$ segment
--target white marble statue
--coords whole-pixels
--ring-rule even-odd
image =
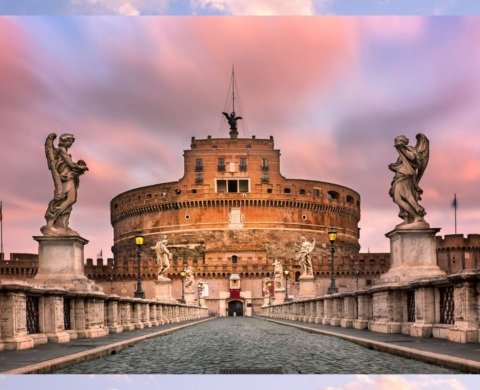
[[[394,141],[394,145],[400,155],[395,163],[389,164],[388,168],[395,173],[389,193],[393,200],[400,208],[399,217],[405,220],[396,228],[422,228],[429,227],[428,223],[423,218],[426,214],[425,209],[418,203],[421,198],[423,191],[419,186],[419,182],[422,177],[428,163],[429,157],[429,139],[423,134],[420,133],[416,135],[417,143],[415,147],[408,145],[409,141],[407,137],[403,135],[396,137]]]
[[[48,167],[51,173],[54,184],[54,197],[49,203],[45,214],[46,224],[40,228],[43,235],[48,236],[58,236],[62,235],[71,236],[78,236],[79,234],[69,227],[69,220],[73,205],[76,203],[79,184],[79,176],[85,173],[88,169],[86,163],[82,160],[74,162],[68,150],[72,145],[75,139],[72,134],[62,134],[59,138],[58,147],[54,147],[54,141],[57,136],[55,133],[50,133],[45,142],[45,150]]]
[[[265,277],[262,282],[262,288],[263,296],[265,297],[270,295],[269,282],[270,284],[271,280],[269,277]]]
[[[315,239],[312,239],[312,241],[308,241],[305,237],[301,237],[301,242],[299,245],[299,251],[297,255],[297,259],[298,259],[302,268],[302,276],[309,275],[313,275],[313,270],[312,263],[311,254],[315,246]]]
[[[157,242],[155,246],[150,248],[155,250],[156,254],[157,272],[157,276],[159,277],[163,275],[171,265],[172,255],[170,251],[168,250],[167,246],[168,240],[164,237],[163,239]]]
[[[195,279],[195,275],[193,270],[192,270],[191,266],[188,266],[185,270],[186,274],[185,279],[185,287],[187,288],[193,285]]]
[[[275,290],[279,290],[283,289],[283,268],[280,262],[276,259],[274,262],[274,276]]]

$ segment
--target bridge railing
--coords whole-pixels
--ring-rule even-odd
[[[401,333],[417,337],[434,337],[463,343],[480,341],[480,270],[471,270],[444,277],[418,280],[405,284],[400,283],[379,285],[360,291],[341,293],[262,307],[262,316],[274,318],[316,323],[374,331],[384,333]]]
[[[183,304],[175,302],[162,302],[154,300],[121,297],[116,295],[106,295],[102,293],[86,292],[76,293],[57,288],[38,287],[19,281],[1,281],[0,286],[0,350],[26,349],[49,342],[66,342],[78,338],[92,338],[125,331],[208,317],[208,308]]]

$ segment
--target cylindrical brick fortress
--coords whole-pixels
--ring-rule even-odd
[[[327,254],[329,243],[327,233],[330,228],[336,228],[338,235],[336,246],[339,255],[351,255],[359,253],[359,243],[360,195],[352,189],[336,184],[319,181],[284,178],[280,172],[280,152],[274,148],[273,136],[268,139],[258,139],[254,137],[247,139],[192,139],[190,150],[184,151],[184,176],[178,181],[158,184],[131,190],[116,196],[111,202],[111,222],[114,229],[114,245],[112,249],[116,259],[133,259],[135,254],[134,234],[141,231],[150,247],[166,235],[169,245],[175,246],[180,256],[199,258],[205,264],[220,262],[226,258],[231,261],[233,255],[242,258],[294,258],[301,238],[315,239],[316,246],[312,255],[319,258]],[[155,257],[152,249],[149,256]]]

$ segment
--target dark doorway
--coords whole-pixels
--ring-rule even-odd
[[[228,315],[231,316],[243,316],[243,302],[241,301],[236,300],[234,301],[230,301],[228,304]]]

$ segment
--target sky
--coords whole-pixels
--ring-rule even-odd
[[[220,389],[243,390],[247,386],[256,389],[266,389],[273,386],[278,390],[290,390],[294,388],[318,390],[362,390],[367,388],[377,390],[461,390],[474,389],[477,382],[476,375],[437,375],[433,376],[425,375],[305,375],[289,375],[283,376],[261,375],[227,376],[215,375],[184,375],[180,376],[168,375],[78,375],[29,375],[19,376],[13,375],[11,376],[0,376],[0,387],[7,389],[26,389],[31,387],[32,383],[39,387],[50,387],[57,388],[64,387],[66,378],[74,380],[69,380],[69,386],[71,390],[97,389],[122,390],[156,388],[160,389],[176,387],[185,390],[213,390]]]
[[[157,16],[153,17],[3,16],[0,20],[0,66],[0,199],[3,203],[4,252],[37,252],[36,242],[30,237],[39,234],[47,205],[54,192],[44,153],[44,141],[50,132],[75,134],[76,140],[70,151],[74,160],[85,159],[90,170],[80,178],[79,196],[70,218],[70,226],[91,242],[85,248],[86,257],[111,256],[113,233],[109,220],[109,201],[119,193],[136,187],[177,180],[183,175],[183,150],[189,148],[190,138],[228,137],[227,125],[220,126],[233,63],[242,106],[240,137],[268,138],[272,134],[282,155],[281,170],[287,178],[310,179],[343,184],[361,193],[361,252],[388,252],[390,244],[384,235],[400,222],[397,207],[388,195],[392,174],[386,167],[398,158],[392,140],[404,133],[414,145],[417,132],[423,132],[430,140],[430,162],[420,184],[424,191],[422,203],[431,226],[441,228],[441,234],[454,234],[453,193],[458,195],[458,232],[480,234],[480,143],[477,135],[480,124],[480,17],[426,16],[320,17],[195,17]]]
[[[187,15],[191,14],[200,15],[423,15],[427,14],[436,15],[461,15],[478,14],[480,7],[478,0],[335,0],[16,0],[0,0],[0,12],[5,14],[26,15],[52,14],[114,15]]]
[[[0,14],[48,16],[0,16],[0,199],[3,203],[4,252],[37,252],[32,236],[38,234],[53,187],[44,156],[43,144],[48,133],[74,132],[76,141],[71,150],[74,159],[85,159],[90,169],[81,179],[79,199],[72,212],[71,225],[87,239],[86,257],[94,257],[101,250],[108,256],[113,236],[109,220],[109,201],[116,195],[131,188],[180,179],[182,173],[182,150],[188,149],[190,137],[227,136],[229,130],[220,126],[232,63],[235,67],[245,121],[241,123],[240,136],[273,137],[282,154],[282,173],[288,177],[329,181],[351,187],[362,195],[362,251],[389,251],[385,234],[398,223],[397,208],[387,194],[392,176],[386,165],[396,160],[393,138],[405,133],[413,143],[416,132],[423,131],[431,141],[430,164],[421,182],[429,225],[442,228],[441,234],[453,234],[452,193],[457,192],[459,233],[479,233],[480,144],[478,140],[480,87],[480,20],[476,17],[429,16],[343,17],[334,15],[458,15],[479,14],[479,1],[383,0],[359,1],[246,1],[155,1],[94,0],[80,1],[0,0]],[[364,376],[340,375],[232,378],[228,376],[77,376],[68,383],[71,388],[127,389],[178,386],[180,379],[184,389],[245,388],[245,384],[265,388],[273,382],[278,390],[296,387],[326,390],[387,389],[426,390],[440,388],[459,390],[474,388],[479,376]],[[65,376],[0,376],[0,388],[14,389],[65,385]],[[200,18],[167,16],[148,18],[72,16],[79,15],[106,15],[333,15],[329,17]]]

